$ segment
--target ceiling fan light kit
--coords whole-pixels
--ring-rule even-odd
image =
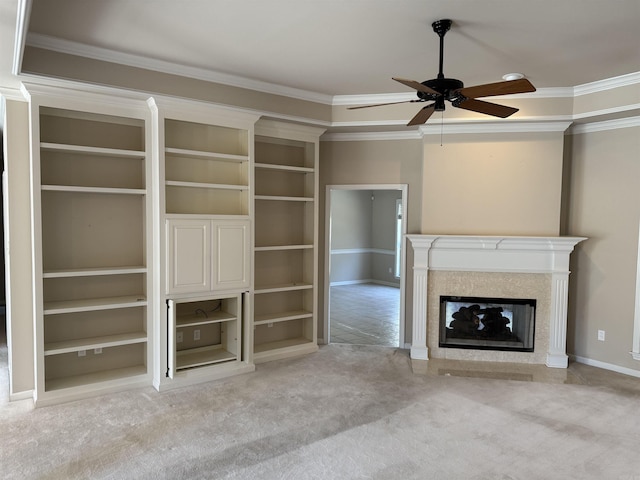
[[[519,109],[476,99],[484,97],[533,92],[535,88],[522,74],[516,73],[507,74],[502,77],[506,81],[474,86],[465,88],[461,80],[445,77],[443,71],[444,47],[444,35],[451,29],[452,21],[448,19],[442,19],[432,23],[433,30],[440,38],[439,65],[439,71],[436,78],[419,82],[393,76],[394,80],[416,90],[418,98],[410,101],[352,107],[348,109],[367,108],[400,103],[433,102],[420,110],[409,122],[407,126],[419,125],[425,123],[435,111],[445,111],[445,100],[449,101],[455,107],[501,118],[506,118],[516,113]]]

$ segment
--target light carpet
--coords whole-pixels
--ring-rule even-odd
[[[518,381],[484,375],[472,377],[428,370],[423,374],[413,373],[407,351],[375,346],[329,345],[312,355],[258,365],[256,372],[206,384],[160,393],[150,387],[33,410],[32,401],[0,402],[1,441],[0,461],[3,479],[430,479],[511,479],[595,479],[640,480],[640,391],[639,380],[581,365],[571,366],[572,383]]]

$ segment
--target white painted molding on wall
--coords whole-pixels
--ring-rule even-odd
[[[388,255],[395,256],[395,251],[388,249],[364,248],[351,248],[349,249],[332,249],[330,253],[332,255],[337,255],[360,254],[365,254],[372,253]]]
[[[640,83],[640,72],[636,72],[632,73],[609,78],[584,84],[573,87],[574,96],[580,96],[599,92],[622,87],[633,85]]]
[[[637,370],[616,365],[591,359],[590,358],[573,355],[571,355],[571,359],[576,362],[595,367],[619,373],[631,376],[640,378],[640,370]]]
[[[640,116],[635,116],[635,117],[616,119],[590,123],[574,125],[570,130],[570,134],[580,134],[611,130],[615,130],[625,128],[636,127],[640,127]],[[636,104],[635,107],[640,109],[640,104]]]

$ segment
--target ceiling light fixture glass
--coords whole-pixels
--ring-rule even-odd
[[[503,75],[502,78],[507,81],[516,80],[517,80],[521,79],[525,77],[523,74],[519,73],[510,73]]]

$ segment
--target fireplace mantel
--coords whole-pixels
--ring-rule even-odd
[[[566,353],[567,308],[568,298],[569,257],[576,244],[586,239],[585,237],[551,237],[440,235],[406,235],[414,250],[413,279],[413,333],[411,351],[411,359],[429,360],[429,348],[427,344],[427,328],[433,328],[427,314],[428,300],[428,271],[507,273],[542,274],[550,276],[550,296],[549,341],[546,356],[546,366],[565,369],[568,365],[568,357]]]

